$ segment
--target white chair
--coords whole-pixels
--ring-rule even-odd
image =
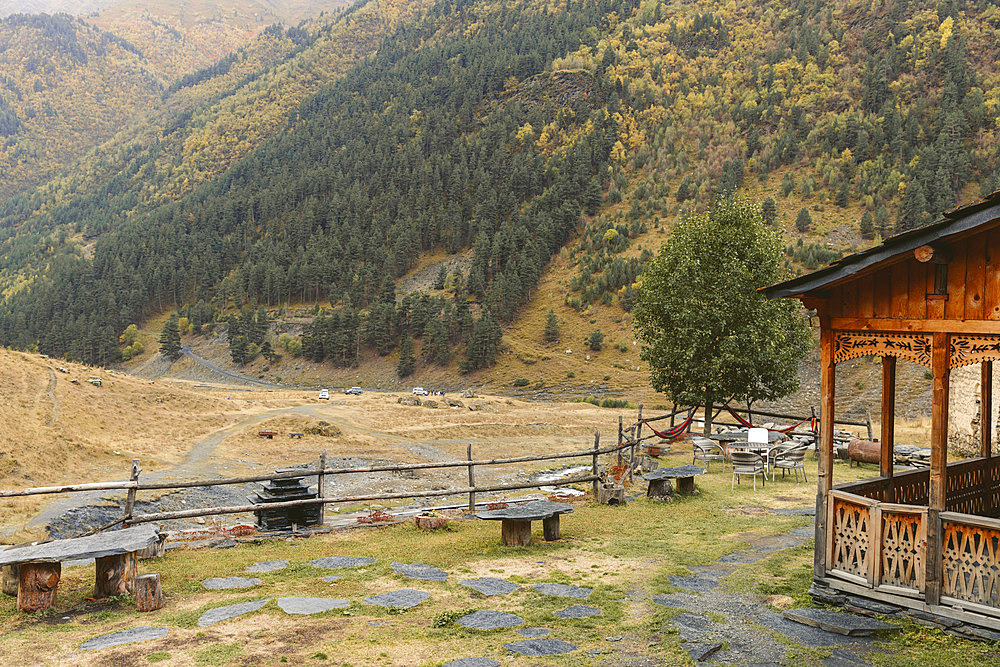
[[[769,439],[768,430],[764,428],[755,427],[748,430],[748,441],[751,446],[757,445],[761,445],[765,447],[769,444]]]

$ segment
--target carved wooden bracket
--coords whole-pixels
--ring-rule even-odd
[[[834,361],[838,363],[845,360],[867,356],[890,356],[906,359],[929,367],[931,362],[932,335],[926,334],[837,331],[834,338]]]
[[[950,367],[954,368],[978,363],[986,361],[1000,360],[1000,336],[988,335],[951,335]]]

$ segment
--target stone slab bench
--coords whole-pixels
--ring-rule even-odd
[[[94,559],[96,571],[94,597],[99,598],[125,594],[133,590],[139,552],[156,543],[159,536],[155,527],[148,524],[120,530],[110,531],[87,537],[56,540],[40,544],[0,550],[0,566],[16,566],[18,570],[18,609],[23,612],[32,613],[49,608],[55,601],[63,561]]]
[[[696,493],[694,482],[694,477],[706,473],[705,469],[695,465],[690,464],[671,468],[659,468],[642,476],[649,482],[647,496],[653,498],[660,498],[671,495],[666,488],[670,479],[676,479],[677,491],[684,494],[692,494]]]
[[[531,521],[543,521],[543,536],[546,541],[560,540],[560,531],[559,518],[561,514],[573,512],[573,507],[568,504],[539,499],[523,505],[477,513],[477,517],[484,520],[501,520],[501,535],[503,544],[510,546],[526,546],[531,544]]]

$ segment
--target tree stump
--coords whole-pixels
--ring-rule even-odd
[[[679,477],[676,481],[678,493],[689,495],[696,495],[699,493],[695,487],[694,478],[692,475],[691,477]]]
[[[647,492],[647,498],[669,501],[673,499],[673,487],[669,479],[663,478],[649,481]]]
[[[560,528],[560,516],[557,514],[543,520],[543,536],[545,541],[553,541],[561,539]]]
[[[531,521],[522,521],[507,519],[501,521],[501,534],[503,544],[509,546],[527,546],[531,544]]]
[[[58,584],[61,576],[61,564],[57,562],[34,562],[32,563],[21,563],[19,567],[18,602],[18,608],[21,612],[30,613],[47,609],[55,602]]]
[[[2,593],[15,597],[17,596],[18,584],[18,580],[19,564],[12,564],[2,567]]]
[[[99,599],[114,596],[123,595],[133,590],[137,565],[136,553],[130,553],[96,558],[96,573],[94,593],[94,597]]]
[[[141,550],[137,553],[140,560],[150,559],[163,557],[165,552],[165,545],[166,533],[161,533],[156,542]]]
[[[135,582],[135,592],[137,607],[138,612],[152,611],[161,608],[163,604],[160,577],[159,573],[151,573],[136,577]]]
[[[598,494],[598,501],[601,504],[616,505],[623,505],[625,502],[625,490],[621,485],[615,484],[603,484],[599,487]]]

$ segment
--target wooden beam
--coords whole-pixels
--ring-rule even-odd
[[[949,367],[950,351],[950,336],[946,333],[934,333],[932,345],[932,359],[933,387],[932,398],[931,457],[929,479],[928,518],[925,589],[925,599],[928,605],[939,605],[940,598],[942,571],[941,553],[940,514],[945,508],[947,485],[947,459],[950,371]]]
[[[840,331],[867,331],[929,333],[940,332],[958,334],[981,334],[985,335],[1000,334],[1000,320],[923,319],[881,318],[831,318],[831,328]]]
[[[914,256],[918,262],[924,263],[931,262],[935,264],[947,264],[952,259],[952,248],[948,245],[932,245],[928,244],[919,247],[914,250]]]
[[[819,458],[817,480],[817,500],[814,567],[814,577],[818,579],[826,577],[827,527],[827,505],[829,493],[832,487],[833,443],[835,405],[835,364],[833,354],[833,331],[829,328],[829,318],[821,318],[820,354],[821,392],[820,436],[818,446]]]
[[[894,464],[894,425],[895,417],[894,413],[895,401],[896,369],[896,357],[884,356],[882,360],[882,392],[881,415],[881,441],[880,474],[889,479],[886,486],[886,502],[895,502],[890,496],[892,492],[891,478],[893,474]]]
[[[980,412],[981,446],[981,456],[987,458],[991,457],[992,429],[992,361],[983,361],[981,365],[981,389]]]

